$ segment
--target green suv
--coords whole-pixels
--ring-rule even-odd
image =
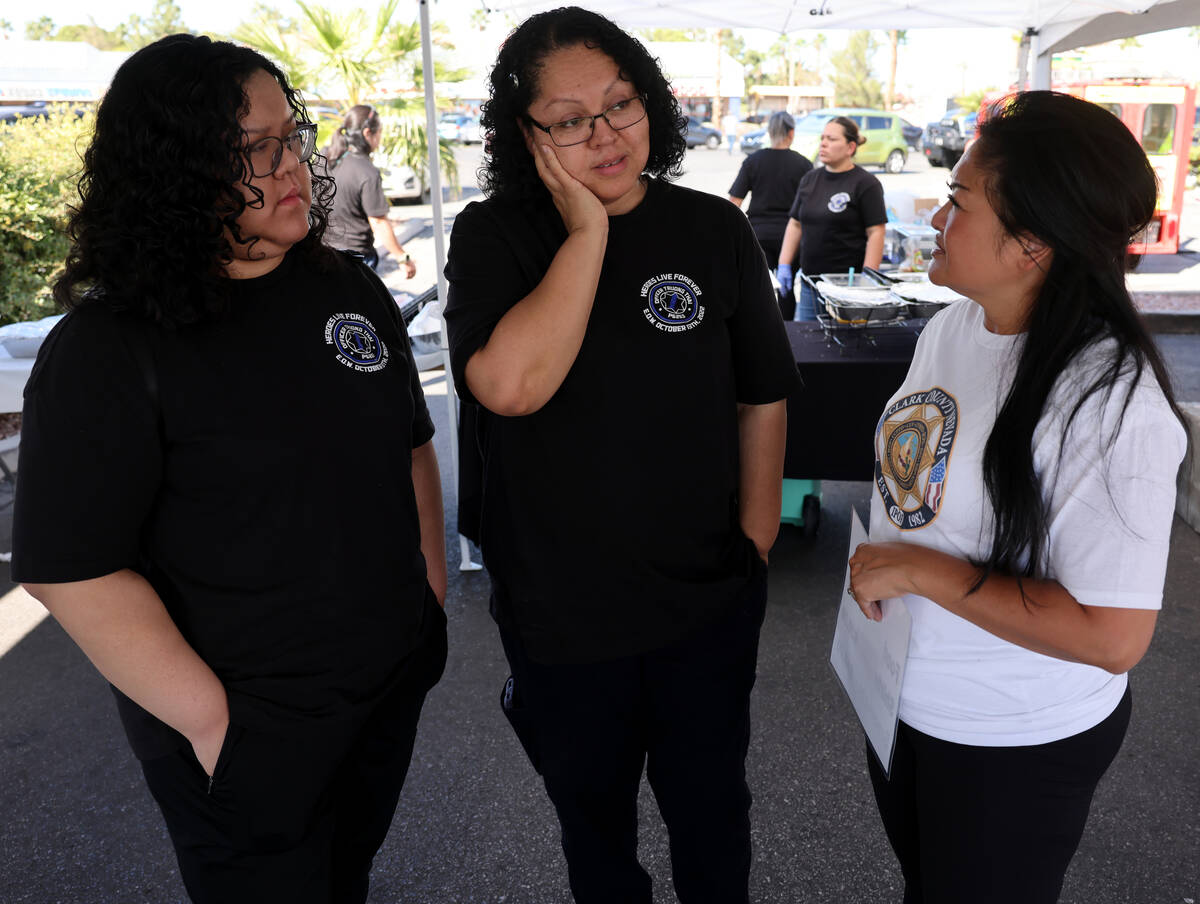
[[[863,108],[823,108],[811,112],[796,122],[792,149],[803,155],[816,165],[820,136],[826,123],[835,116],[845,116],[855,121],[861,134],[868,140],[856,150],[855,163],[865,166],[873,165],[882,167],[888,173],[900,173],[907,159],[908,144],[902,129],[903,121],[898,114]]]

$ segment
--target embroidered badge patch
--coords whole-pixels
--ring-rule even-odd
[[[926,526],[936,517],[944,497],[948,463],[957,429],[958,408],[956,400],[942,389],[935,387],[926,391],[910,394],[896,401],[885,411],[877,426],[875,481],[889,519],[900,529],[913,529]]]
[[[828,210],[835,213],[843,212],[847,207],[850,201],[850,195],[846,192],[838,192],[831,196],[827,205]]]
[[[694,281],[682,274],[663,274],[645,281],[639,293],[646,303],[643,314],[647,321],[658,329],[665,332],[682,332],[696,328],[704,319],[705,307],[699,302],[702,291]]]
[[[340,313],[329,318],[324,331],[325,343],[334,347],[337,361],[358,372],[376,372],[387,366],[389,355],[386,345],[379,337],[370,321],[358,313]]]

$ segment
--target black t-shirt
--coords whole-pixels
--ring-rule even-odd
[[[612,217],[602,273],[582,346],[561,387],[540,411],[522,417],[480,416],[484,472],[481,544],[488,567],[532,658],[546,662],[594,662],[662,647],[720,614],[750,577],[756,552],[738,524],[738,403],[765,404],[788,396],[798,379],[763,255],[744,216],[724,199],[652,180],[642,204],[628,214]],[[540,282],[567,233],[549,198],[522,204],[492,200],[469,205],[455,220],[446,272],[450,285],[446,316],[457,387],[468,402],[465,363],[487,340],[499,319]]]
[[[23,582],[75,582],[131,568],[151,582],[181,633],[227,687],[232,719],[247,725],[336,715],[381,693],[419,634],[427,583],[411,471],[412,449],[430,440],[433,429],[397,306],[367,267],[353,261],[331,273],[318,272],[293,252],[275,270],[261,278],[231,281],[232,310],[220,319],[171,331],[96,301],[67,314],[45,341],[25,390],[21,472],[15,508],[13,578]],[[143,759],[182,744],[182,737],[119,695],[129,739]]]
[[[332,247],[367,254],[374,249],[374,235],[367,217],[387,217],[389,209],[389,203],[383,191],[381,174],[368,155],[351,146],[331,171],[336,184],[336,191],[324,241]]]
[[[800,265],[804,273],[842,272],[851,267],[861,270],[866,255],[866,228],[887,222],[882,185],[876,177],[856,165],[844,172],[831,172],[824,168],[814,169],[802,179],[788,217],[800,221],[802,227]]]
[[[782,240],[787,225],[788,215],[802,177],[814,168],[812,163],[802,155],[789,149],[763,148],[745,158],[729,192],[732,197],[745,198],[749,193],[750,199],[747,215],[756,235],[761,241],[776,242]]]

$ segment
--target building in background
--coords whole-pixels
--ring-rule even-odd
[[[745,85],[742,65],[714,42],[646,42],[649,52],[658,59],[663,72],[670,81],[684,111],[705,120],[718,120],[729,111],[740,117]]]
[[[49,41],[31,41],[11,39],[5,41],[0,59],[0,104],[21,104],[33,101],[58,102],[95,102],[103,96],[116,70],[129,56],[129,52],[103,51],[83,42]]]

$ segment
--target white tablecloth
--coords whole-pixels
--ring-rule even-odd
[[[23,390],[36,358],[13,358],[0,346],[0,413],[19,412],[23,409]]]

